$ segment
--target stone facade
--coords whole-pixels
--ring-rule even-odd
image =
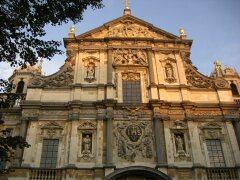
[[[186,35],[175,36],[133,16],[129,12],[119,18],[109,22],[98,28],[77,36],[71,31],[68,38],[64,38],[64,42],[68,56],[64,64],[58,72],[49,76],[44,76],[38,73],[29,75],[15,74],[12,78],[14,83],[22,79],[27,81],[26,99],[21,101],[20,106],[1,110],[1,118],[5,122],[3,128],[13,128],[13,134],[24,136],[31,147],[15,152],[15,158],[11,164],[16,170],[9,174],[9,179],[14,180],[39,178],[48,175],[55,179],[75,180],[80,179],[92,180],[135,179],[168,179],[176,180],[181,179],[190,180],[197,179],[206,180],[212,176],[216,178],[224,174],[228,177],[232,173],[231,179],[238,179],[240,170],[239,166],[240,160],[239,142],[240,138],[239,111],[239,95],[232,95],[233,82],[240,93],[240,79],[238,74],[230,68],[216,68],[210,77],[206,77],[197,71],[190,59],[190,49],[193,41],[186,39]],[[47,168],[41,167],[44,148],[44,140],[58,140],[55,168]],[[225,167],[216,166],[213,172],[207,143],[211,140],[220,140]],[[126,95],[126,81],[139,83],[138,96],[139,101],[131,101]]]

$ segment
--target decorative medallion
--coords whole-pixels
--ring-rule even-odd
[[[133,142],[137,142],[140,138],[143,133],[142,129],[139,125],[133,124],[131,125],[129,125],[126,129],[126,134],[131,141]]]
[[[214,79],[215,86],[218,88],[229,88],[229,85],[227,81],[223,79],[219,78],[215,80]]]

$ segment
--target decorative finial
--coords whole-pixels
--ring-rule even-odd
[[[125,7],[124,11],[124,15],[131,15],[131,11],[129,7],[129,0],[124,0]]]
[[[124,0],[125,2],[125,9],[129,9],[129,0]]]
[[[69,33],[68,34],[70,38],[76,37],[75,36],[75,26],[73,24],[70,28]]]
[[[182,26],[179,30],[181,40],[182,39],[186,39],[187,35],[186,37],[185,31],[183,27]]]
[[[218,60],[215,60],[214,62],[215,66],[215,70],[218,71],[219,71],[219,70],[221,67],[221,65]]]
[[[222,74],[221,65],[218,60],[215,60],[214,63],[215,65],[216,77],[222,77]]]
[[[185,32],[184,28],[181,27],[179,30],[180,35],[186,35]]]
[[[73,24],[70,28],[70,33],[75,33],[75,26]]]

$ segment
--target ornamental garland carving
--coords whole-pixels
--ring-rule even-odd
[[[112,37],[150,37],[150,35],[148,29],[148,28],[140,26],[135,24],[131,21],[124,21],[123,24],[118,27],[110,27],[109,30],[109,36]]]
[[[66,62],[62,69],[58,72],[50,76],[45,77],[39,76],[34,77],[31,81],[30,84],[32,86],[52,87],[67,87],[73,83],[74,73],[73,67],[71,63],[70,62]]]
[[[121,158],[131,162],[135,162],[136,159],[152,159],[153,157],[153,138],[152,131],[151,127],[152,127],[151,123],[143,122],[138,122],[134,121],[136,122],[129,122],[117,123],[116,128],[115,137],[116,135],[117,156]]]
[[[206,77],[202,76],[190,67],[187,67],[187,69],[185,71],[188,84],[192,85],[193,87],[202,88],[212,88],[212,84],[213,86],[212,80],[211,80]]]
[[[117,50],[113,50],[113,64],[116,65],[142,65],[146,66],[147,64],[147,56],[145,50],[139,49],[115,49]]]
[[[59,123],[52,122],[51,122],[41,125],[40,126],[41,131],[39,135],[40,140],[41,142],[44,138],[53,139],[62,139],[63,137],[63,133],[64,127],[58,124]]]
[[[127,73],[122,73],[122,79],[125,80],[132,80],[132,81],[136,80],[140,80],[140,74],[138,73],[129,72]]]

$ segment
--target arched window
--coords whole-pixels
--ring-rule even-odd
[[[230,85],[233,96],[239,96],[239,93],[237,87],[234,83],[231,83]]]
[[[21,80],[18,84],[17,88],[16,93],[23,93],[24,85],[24,81]]]

